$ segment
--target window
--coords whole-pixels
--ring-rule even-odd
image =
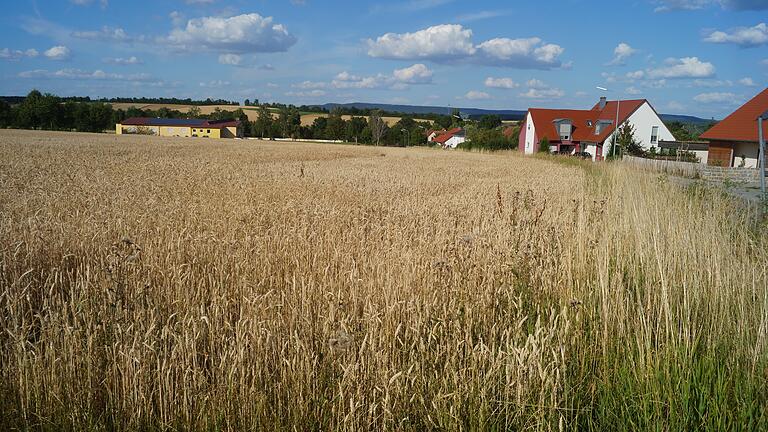
[[[561,123],[559,126],[559,130],[560,140],[563,141],[569,141],[571,137],[571,124],[569,123]]]
[[[593,122],[591,120],[587,120],[587,125],[588,127],[592,127],[593,126]]]
[[[210,134],[211,130],[209,128],[206,133]]]
[[[658,142],[658,132],[659,128],[658,126],[654,126],[652,127],[651,138],[651,143],[655,144],[656,143]]]

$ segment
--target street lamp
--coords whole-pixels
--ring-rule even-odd
[[[766,183],[765,179],[766,173],[766,157],[765,138],[763,132],[763,122],[768,119],[768,111],[766,111],[757,118],[758,126],[759,154],[759,162],[761,190],[764,199],[766,192]]]
[[[617,97],[617,107],[616,112],[615,129],[613,134],[612,153],[612,157],[616,158],[615,157],[616,143],[618,131],[619,114],[620,104],[620,97]],[[611,91],[604,87],[597,86],[596,89],[607,92]]]

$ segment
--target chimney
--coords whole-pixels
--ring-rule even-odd
[[[607,103],[607,98],[605,97],[601,97],[599,103],[599,110],[603,110],[605,107]]]

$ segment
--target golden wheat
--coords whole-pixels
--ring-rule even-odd
[[[764,391],[768,313],[765,236],[754,229],[753,218],[724,196],[703,190],[684,191],[656,177],[611,166],[584,169],[515,155],[244,141],[210,141],[34,132],[0,131],[0,326],[3,421],[7,427],[105,429],[423,430],[603,428],[611,423],[594,420],[608,400],[603,391],[627,378],[628,398],[648,398],[640,411],[669,426],[674,403],[657,403],[670,389],[651,380],[657,371],[699,356],[698,350],[724,348],[717,358],[725,367],[747,369],[758,391]]]

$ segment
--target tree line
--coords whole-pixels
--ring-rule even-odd
[[[504,134],[501,119],[497,116],[486,116],[477,121],[464,121],[456,110],[450,115],[430,114],[431,119],[415,119],[412,115],[382,112],[377,110],[337,109],[319,115],[308,125],[302,124],[301,117],[307,107],[275,104],[258,106],[255,120],[251,121],[242,107],[230,112],[216,108],[211,114],[202,114],[199,106],[193,106],[187,113],[162,107],[156,110],[143,110],[139,108],[115,109],[108,103],[86,99],[62,98],[54,95],[33,90],[17,104],[12,105],[0,98],[0,128],[11,128],[94,132],[113,131],[115,124],[132,117],[181,118],[204,118],[212,120],[237,119],[241,121],[245,136],[268,139],[281,138],[336,140],[361,144],[395,146],[416,145],[427,145],[428,131],[461,127],[465,129],[469,141],[460,147],[467,149],[482,149],[497,150],[517,148],[517,132]],[[386,121],[387,113],[400,118],[396,123],[390,124]],[[345,114],[354,111],[361,115]]]

